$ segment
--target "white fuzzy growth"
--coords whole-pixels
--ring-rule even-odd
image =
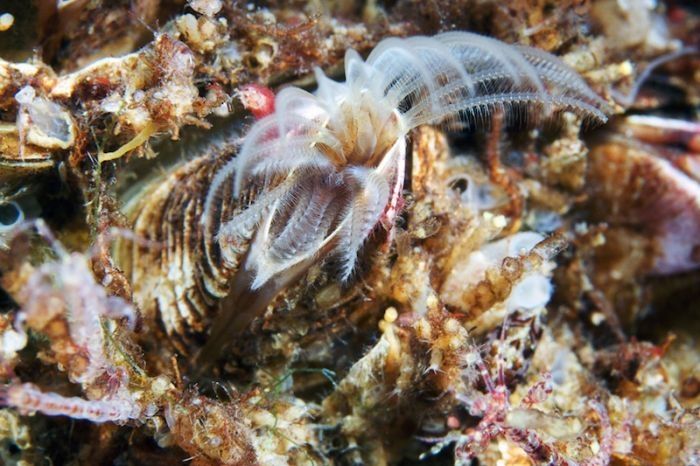
[[[314,94],[295,88],[286,88],[276,96],[274,113],[258,121],[249,132],[239,154],[216,174],[206,201],[203,225],[213,210],[211,206],[226,183],[230,183],[235,196],[252,187],[263,187],[263,193],[246,210],[224,225],[219,234],[224,250],[227,237],[254,238],[246,265],[255,275],[254,288],[260,287],[272,278],[281,276],[302,264],[330,254],[340,259],[340,277],[344,282],[352,275],[360,248],[380,223],[390,229],[402,184],[406,153],[405,136],[415,126],[457,120],[473,125],[487,125],[495,111],[505,111],[509,122],[534,114],[548,116],[557,111],[568,110],[597,121],[606,121],[607,106],[575,72],[554,56],[536,49],[506,44],[494,39],[466,32],[450,32],[431,37],[391,38],[381,41],[365,61],[353,50],[347,52],[345,62],[346,82],[334,82],[317,69],[318,90]],[[493,251],[497,256],[516,255],[532,246],[527,242],[512,251]]]
[[[126,318],[131,329],[136,323],[136,312],[133,307],[119,297],[109,297],[102,286],[96,283],[85,259],[81,254],[67,254],[58,261],[44,264],[31,276],[22,291],[24,305],[17,318],[19,328],[26,324],[40,330],[57,317],[64,318],[68,324],[72,343],[85,352],[89,362],[80,373],[70,371],[69,376],[73,382],[91,384],[109,368],[114,367],[106,352],[102,323],[102,318]]]
[[[23,414],[38,412],[48,415],[63,415],[78,419],[85,419],[99,423],[110,421],[116,422],[136,419],[140,416],[141,408],[134,400],[128,398],[124,399],[116,398],[109,400],[87,400],[76,397],[67,397],[51,392],[43,392],[33,384],[27,383],[9,386],[3,398],[4,403],[17,409]]]

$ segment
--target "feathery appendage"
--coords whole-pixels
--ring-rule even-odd
[[[339,278],[345,283],[352,277],[360,250],[379,224],[391,229],[403,186],[407,132],[422,124],[436,124],[456,119],[475,126],[488,123],[494,111],[515,117],[532,112],[548,116],[565,109],[604,123],[608,107],[573,70],[551,54],[532,48],[506,44],[494,39],[466,32],[450,32],[431,37],[391,38],[381,41],[365,61],[353,50],[347,52],[345,61],[346,83],[334,82],[316,69],[318,88],[314,95],[298,88],[286,88],[277,95],[273,113],[259,120],[250,130],[237,157],[228,162],[215,177],[209,193],[216,193],[229,185],[235,197],[250,192],[260,193],[248,206],[223,225],[217,238],[222,249],[250,245],[235,281],[240,289],[227,299],[228,305],[239,307],[235,299],[258,289],[262,295],[272,295],[298,278],[312,263],[333,256],[340,265]],[[206,225],[215,196],[208,196],[202,221]]]
[[[350,63],[346,64],[347,74],[355,78],[354,87],[371,87],[375,95],[385,100],[384,104],[399,109],[407,129],[423,124],[436,124],[447,118],[458,118],[472,124],[483,123],[496,109],[513,110],[520,106],[525,110],[545,110],[545,115],[554,111],[569,110],[601,122],[605,121],[609,106],[589,88],[579,75],[555,56],[535,48],[506,44],[495,39],[466,32],[449,32],[432,37],[392,38],[381,42],[363,63],[356,54],[349,54]]]

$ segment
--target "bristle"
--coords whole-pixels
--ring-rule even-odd
[[[389,200],[390,194],[390,188],[387,180],[376,172],[358,167],[354,167],[349,174],[358,185],[357,193],[345,216],[344,223],[341,233],[340,249],[342,264],[341,280],[347,281],[353,272],[359,249],[378,222]]]
[[[366,65],[374,69],[373,78],[383,80],[382,95],[404,115],[408,128],[423,124],[434,124],[456,116],[475,114],[476,122],[487,119],[493,109],[506,107],[521,95],[530,94],[532,101],[545,106],[546,112],[553,114],[561,107],[604,122],[608,108],[605,102],[597,96],[573,70],[551,54],[532,48],[509,45],[488,37],[462,32],[449,32],[432,37],[416,37],[405,39],[388,39],[379,44],[369,56]],[[349,78],[366,79],[364,75],[354,72]],[[491,104],[484,106],[479,103],[486,100]],[[353,63],[352,68],[357,69],[359,64]]]

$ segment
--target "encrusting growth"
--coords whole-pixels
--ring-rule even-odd
[[[63,415],[100,422],[112,421],[123,422],[140,417],[145,410],[128,389],[131,377],[128,365],[114,348],[119,344],[115,335],[120,327],[116,322],[122,322],[124,332],[134,331],[138,312],[122,298],[108,295],[106,289],[95,281],[88,259],[80,253],[70,253],[56,240],[42,219],[22,226],[32,225],[42,237],[48,241],[57,255],[58,260],[45,262],[30,275],[18,296],[22,306],[15,319],[16,332],[21,336],[13,353],[27,346],[27,330],[45,334],[51,343],[45,354],[48,360],[52,360],[67,373],[69,379],[90,391],[95,399],[68,397],[52,392],[45,392],[33,383],[21,383],[18,379],[0,389],[0,403],[17,408],[22,413],[40,412],[50,415]],[[114,321],[111,330],[106,321]]]
[[[200,360],[214,358],[231,334],[245,329],[254,317],[262,312],[278,292],[299,278],[313,263],[331,258],[343,283],[351,279],[363,244],[381,225],[390,235],[402,194],[406,153],[406,135],[419,125],[458,122],[468,126],[484,126],[495,111],[503,112],[507,123],[546,118],[559,111],[569,110],[598,121],[605,121],[607,106],[576,73],[554,56],[534,48],[510,45],[488,37],[464,32],[448,32],[433,37],[391,38],[381,41],[365,61],[352,49],[347,52],[345,62],[346,82],[331,81],[317,68],[318,89],[314,94],[292,87],[283,89],[275,98],[275,112],[258,121],[250,130],[237,157],[230,160],[215,175],[207,196],[201,222],[204,229],[217,217],[222,193],[233,192],[233,198],[253,200],[220,227],[217,238],[224,260],[239,266]]]

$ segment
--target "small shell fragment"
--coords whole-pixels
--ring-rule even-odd
[[[37,95],[35,90],[30,86],[25,86],[14,97],[20,105],[17,124],[21,138],[28,143],[46,149],[67,149],[73,145],[76,135],[76,130],[70,114],[59,105],[48,99]]]

